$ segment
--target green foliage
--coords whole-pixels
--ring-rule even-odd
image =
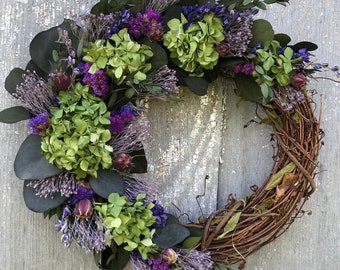
[[[137,249],[143,258],[146,259],[148,253],[155,253],[157,250],[157,246],[153,243],[152,239],[154,231],[149,228],[154,224],[155,218],[151,210],[154,206],[154,204],[150,203],[146,205],[142,202],[145,197],[145,194],[141,194],[137,196],[136,202],[129,202],[125,196],[121,196],[117,193],[111,193],[108,198],[108,203],[97,203],[94,209],[98,212],[101,219],[107,229],[106,241],[108,246],[112,245],[112,241],[119,246],[124,245],[124,249],[127,251],[132,251]]]
[[[246,10],[252,8],[257,8],[265,10],[266,9],[266,5],[277,3],[285,6],[289,1],[290,0],[221,0],[220,2],[224,4],[230,8],[228,9],[233,9]]]
[[[277,40],[272,40],[264,43],[264,49],[257,49],[257,58],[255,70],[253,75],[256,79],[256,81],[260,86],[263,97],[265,103],[273,96],[273,92],[271,87],[275,85],[286,86],[290,84],[290,76],[293,69],[293,65],[302,62],[300,58],[293,59],[293,51],[290,47],[286,47],[283,54],[279,52],[280,44]]]
[[[249,44],[249,48],[257,45],[258,44],[263,44],[268,41],[274,39],[274,31],[270,23],[267,21],[263,19],[258,19],[253,22],[252,29],[251,31],[253,36]]]
[[[175,63],[186,71],[192,73],[193,76],[202,77],[204,74],[204,70],[212,70],[217,63],[219,56],[214,47],[224,40],[223,28],[221,20],[211,13],[204,16],[203,20],[195,24],[190,25],[189,29],[185,29],[187,21],[183,14],[181,14],[181,19],[174,18],[168,22],[168,27],[171,29],[163,36],[164,44],[171,53],[169,57],[173,58]]]
[[[100,69],[104,69],[111,78],[118,84],[121,84],[124,80],[128,85],[137,84],[141,81],[146,80],[146,72],[150,71],[152,67],[150,63],[146,62],[154,55],[150,47],[144,44],[140,44],[131,40],[126,28],[124,28],[110,38],[111,42],[101,39],[97,40],[93,43],[90,43],[90,49],[83,49],[86,53],[82,60],[92,63],[92,65],[89,71],[91,74]]]
[[[95,193],[102,197],[107,199],[111,193],[122,193],[124,190],[124,180],[122,176],[118,173],[116,171],[106,170],[99,170],[97,173],[97,178],[90,176],[89,179],[90,184]]]
[[[271,178],[265,189],[268,190],[270,190],[276,187],[281,182],[283,177],[285,173],[292,172],[296,167],[296,165],[292,162],[290,163],[284,167],[279,171],[271,177]]]
[[[218,236],[217,239],[223,238],[226,234],[234,230],[236,227],[239,221],[242,212],[237,212],[233,214],[225,226],[224,225],[223,233]]]
[[[55,107],[50,109],[52,116],[51,122],[52,124],[46,131],[46,135],[42,140],[41,148],[43,153],[50,162],[54,164],[59,168],[64,168],[74,173],[78,179],[85,178],[88,174],[97,177],[97,172],[100,167],[107,169],[111,167],[113,161],[109,153],[113,151],[112,147],[106,144],[111,138],[111,132],[106,128],[110,123],[108,118],[110,114],[107,110],[105,103],[99,98],[89,92],[88,86],[83,86],[79,83],[75,85],[72,92],[60,91],[58,97],[60,108]]]
[[[18,85],[24,81],[23,78],[24,73],[25,75],[25,71],[19,68],[13,68],[8,75],[5,80],[5,89],[11,94],[15,93],[17,85]]]

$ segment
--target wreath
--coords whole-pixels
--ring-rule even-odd
[[[224,0],[211,2],[188,0],[152,0],[148,1],[102,0],[86,14],[66,19],[60,25],[37,34],[30,43],[30,60],[25,69],[15,68],[7,75],[5,89],[23,104],[0,111],[0,122],[11,123],[27,120],[30,133],[19,148],[14,163],[14,170],[17,178],[24,180],[23,193],[25,204],[31,210],[49,216],[57,215],[55,229],[61,233],[61,241],[67,248],[72,242],[89,252],[93,252],[96,263],[100,269],[123,269],[130,260],[132,269],[212,269],[216,263],[231,264],[244,261],[247,256],[281,235],[301,212],[304,203],[315,190],[317,159],[323,136],[319,120],[315,115],[315,105],[306,84],[315,74],[328,68],[338,74],[338,68],[312,62],[312,51],[317,50],[317,45],[310,42],[291,43],[287,34],[276,34],[268,21],[254,17],[260,9],[265,9],[268,4],[286,5],[290,0]],[[253,187],[253,193],[238,201],[231,195],[226,206],[211,213],[208,218],[195,223],[181,223],[178,217],[168,214],[157,200],[157,191],[154,185],[143,177],[148,167],[143,145],[150,137],[144,100],[155,98],[170,102],[180,102],[180,91],[190,91],[199,96],[205,95],[211,82],[218,78],[233,79],[239,100],[257,103],[257,111],[262,113],[261,123],[271,125],[277,146],[271,172],[260,187]]]

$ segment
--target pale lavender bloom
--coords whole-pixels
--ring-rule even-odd
[[[301,91],[297,90],[290,86],[285,86],[287,87],[277,89],[273,87],[273,90],[275,97],[279,102],[281,106],[284,111],[289,111],[293,110],[295,105],[305,102],[305,97]]]
[[[76,182],[75,177],[73,173],[66,171],[64,171],[59,174],[39,180],[34,180],[29,182],[27,186],[35,189],[36,193],[36,195],[42,197],[46,197],[49,195],[53,196],[54,193],[59,192],[60,192],[62,196],[68,197],[75,193],[76,191]]]
[[[140,117],[140,118],[133,120],[121,133],[113,134],[112,138],[109,143],[114,149],[113,154],[125,153],[129,153],[143,149],[143,142],[150,141],[151,137],[149,130],[149,122],[146,117]]]
[[[64,44],[67,50],[68,54],[67,58],[60,59],[67,62],[67,66],[73,66],[71,65],[75,64],[75,56],[76,58],[75,50],[72,46],[72,40],[70,39],[68,31],[64,29],[59,28],[57,29],[59,37],[57,41],[59,43]]]
[[[36,115],[48,111],[51,106],[53,106],[52,101],[54,94],[52,90],[52,87],[48,84],[34,72],[29,72],[23,76],[24,81],[16,87],[16,91],[13,95],[19,99],[22,103],[25,108],[33,114]]]
[[[181,267],[181,269],[186,270],[207,270],[212,269],[214,263],[213,262],[209,253],[204,252],[195,250],[183,249],[177,249],[175,250],[178,256],[177,262]]]
[[[177,93],[179,92],[179,88],[177,84],[178,83],[178,79],[176,76],[176,71],[172,69],[168,68],[168,66],[164,65],[156,71],[154,76],[153,77],[153,83],[160,86],[165,90],[170,93]]]
[[[124,182],[125,187],[124,188],[124,194],[128,199],[130,201],[135,201],[138,194],[143,193],[147,195],[145,199],[146,203],[152,202],[155,200],[158,195],[158,188],[157,183],[140,174],[135,174],[130,178],[126,178]]]
[[[91,251],[99,252],[103,251],[106,247],[105,234],[103,230],[99,230],[96,224],[98,218],[95,212],[89,220],[75,218],[74,222],[71,229],[72,231],[72,237],[75,243],[83,249],[87,253]]]
[[[149,264],[145,261],[136,256],[132,253],[130,257],[130,263],[132,270],[150,270],[150,268]]]

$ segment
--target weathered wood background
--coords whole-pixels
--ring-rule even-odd
[[[165,104],[161,102],[150,102],[150,117],[154,139],[147,147],[149,162],[150,177],[160,183],[162,195],[159,199],[167,207],[168,211],[179,214],[179,210],[194,219],[201,214],[195,198],[206,190],[206,195],[199,199],[204,215],[225,204],[227,195],[232,193],[241,198],[249,193],[249,186],[261,183],[271,168],[272,147],[270,141],[270,129],[252,124],[246,129],[242,128],[249,120],[254,119],[254,106],[248,102],[236,107],[236,98],[232,90],[220,81],[212,86],[207,97],[196,97],[185,91],[183,95],[185,101],[179,104]],[[246,269],[279,270],[293,269],[310,270],[328,269],[333,270],[340,269],[340,239],[339,198],[340,186],[339,175],[340,96],[337,84],[320,80],[311,84],[311,88],[316,88],[323,101],[323,128],[327,134],[320,158],[320,172],[317,182],[318,188],[304,208],[313,212],[312,216],[306,216],[295,222],[288,232],[279,239],[248,258]],[[43,219],[42,215],[31,212],[25,208],[22,196],[22,182],[15,177],[12,164],[20,144],[27,134],[26,122],[13,125],[0,124],[1,137],[0,194],[0,270],[25,270],[96,269],[91,255],[86,255],[77,247],[65,248],[60,244],[60,235],[54,231],[54,220]],[[16,104],[15,100],[6,94],[3,86],[5,77],[13,67],[24,67],[29,58],[28,45],[35,34],[61,22],[63,17],[87,11],[97,1],[37,0],[2,0],[0,4],[0,110]],[[291,0],[291,4],[286,8],[277,5],[269,8],[268,12],[261,12],[259,16],[269,19],[277,32],[284,32],[290,34],[294,42],[308,40],[318,43],[320,48],[317,52],[319,62],[327,61],[331,64],[340,64],[340,0]],[[205,188],[205,175],[209,176]]]

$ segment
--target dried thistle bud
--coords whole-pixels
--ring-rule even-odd
[[[307,80],[306,76],[302,73],[298,73],[294,75],[291,80],[291,84],[295,87],[297,88],[301,88],[303,87],[307,84]]]
[[[69,74],[68,74],[64,71],[58,71],[52,75],[52,80],[55,86],[58,90],[67,90],[71,83],[71,78]]]
[[[85,200],[80,200],[76,205],[74,212],[74,215],[77,217],[81,219],[87,219],[91,217],[93,213],[93,207],[92,202],[88,199],[83,199]]]
[[[164,250],[162,254],[162,258],[164,262],[170,265],[170,264],[174,264],[177,260],[178,256],[176,252],[171,248],[168,248]]]
[[[216,49],[220,57],[225,57],[230,54],[231,50],[231,49],[229,44],[225,42],[221,42],[221,43],[217,45]]]
[[[113,163],[113,166],[116,170],[123,171],[129,168],[131,168],[130,167],[132,163],[132,158],[129,154],[121,153],[116,157],[116,158]]]

